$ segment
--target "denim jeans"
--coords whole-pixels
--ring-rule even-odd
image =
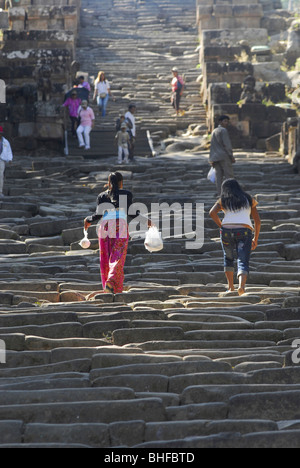
[[[235,258],[237,259],[238,271],[238,276],[243,274],[248,275],[250,270],[249,265],[252,247],[253,234],[251,229],[243,228],[230,229],[222,228],[221,231],[221,239],[224,256],[224,272],[234,271],[234,262]]]
[[[99,107],[99,110],[103,109],[102,110],[102,117],[105,117],[106,113],[106,110],[109,99],[109,94],[107,94],[105,98],[101,98],[98,94],[97,99],[97,103]]]

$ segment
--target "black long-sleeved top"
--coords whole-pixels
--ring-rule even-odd
[[[96,212],[92,215],[85,219],[90,223],[92,223],[101,219],[106,211],[109,210],[122,208],[125,212],[127,216],[128,216],[132,219],[138,216],[140,213],[138,210],[135,215],[128,215],[129,208],[133,203],[133,196],[131,192],[124,189],[120,189],[116,198],[113,202],[109,196],[109,190],[106,191],[99,194],[97,198],[97,205]]]

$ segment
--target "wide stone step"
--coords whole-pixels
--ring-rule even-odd
[[[93,380],[99,377],[116,375],[121,374],[159,374],[167,376],[205,372],[222,372],[231,371],[230,365],[223,363],[210,362],[204,361],[205,362],[187,361],[188,362],[159,364],[139,364],[123,366],[117,366],[112,368],[100,369],[93,369],[90,374],[91,379]]]
[[[298,408],[300,385],[299,367],[292,361],[293,343],[299,336],[300,313],[299,248],[300,233],[299,178],[280,154],[241,150],[236,151],[235,175],[247,191],[256,196],[262,221],[262,229],[258,247],[251,257],[251,271],[245,296],[226,294],[219,230],[207,214],[216,201],[214,184],[207,180],[209,146],[202,145],[208,128],[200,91],[195,0],[167,0],[142,2],[135,0],[82,0],[81,21],[75,57],[82,70],[95,77],[100,69],[105,70],[116,99],[108,101],[108,115],[103,120],[95,103],[91,103],[96,115],[91,151],[79,150],[77,139],[69,138],[69,157],[50,149],[38,156],[15,154],[13,165],[6,170],[5,195],[1,202],[0,251],[0,338],[6,345],[6,363],[0,363],[0,447],[64,448],[87,447],[108,448],[133,447],[163,449],[222,447],[299,447],[299,421]],[[204,246],[196,250],[183,239],[174,238],[174,226],[165,240],[164,250],[156,254],[147,253],[142,239],[130,241],[125,268],[125,290],[121,295],[99,294],[91,302],[84,299],[88,294],[101,290],[99,266],[99,246],[95,226],[89,229],[91,248],[85,252],[78,246],[83,234],[83,219],[94,211],[97,196],[107,182],[108,173],[118,170],[124,174],[124,187],[132,191],[136,201],[146,204],[150,213],[152,203],[204,203]],[[137,124],[136,161],[126,166],[116,165],[115,122],[120,112],[126,110],[130,101],[137,104]],[[176,65],[185,76],[186,88],[182,101],[185,117],[175,118],[170,102],[171,69]],[[152,159],[146,133],[151,133],[158,155]],[[178,209],[163,219],[172,222],[181,213]]]
[[[45,403],[73,402],[88,401],[119,400],[135,399],[135,395],[132,389],[126,388],[91,388],[73,389],[67,388],[69,389],[59,389],[31,391],[16,391],[18,390],[8,392],[4,390],[0,391],[0,405],[38,404]]]
[[[140,421],[129,423],[124,422],[107,424],[96,423],[84,424],[52,424],[30,423],[25,425],[23,435],[25,444],[44,444],[47,440],[47,444],[83,444],[91,447],[106,448],[110,446],[124,445],[131,446],[135,443],[141,443],[148,442],[152,440],[171,440],[177,436],[186,437],[196,434],[206,436],[210,434],[217,434],[223,432],[238,432],[242,434],[270,431],[278,433],[277,424],[271,421],[265,420],[235,420],[221,421],[198,420],[191,422],[186,421],[159,423],[147,423]],[[12,421],[10,422],[0,422],[0,429],[3,434],[3,442],[13,444],[21,443],[22,425],[22,421]],[[162,430],[159,434],[159,425]],[[173,430],[178,432],[174,434]]]
[[[74,403],[67,402],[61,403],[21,404],[0,406],[0,420],[21,420],[27,423],[65,424],[80,423],[106,423],[116,421],[142,420],[147,421],[163,421],[166,419],[165,410],[161,400],[153,398],[147,399],[129,400],[80,402]]]
[[[251,412],[251,417],[257,417],[262,418],[269,417],[275,421],[293,419],[299,419],[299,410],[297,402],[299,399],[299,391],[288,391],[283,392],[263,393],[256,395],[249,394],[245,395],[237,395],[230,398],[229,403],[229,417],[234,419],[238,415],[245,415],[250,412],[247,408],[251,407]],[[247,405],[245,405],[245,401],[247,398]]]
[[[148,449],[153,448],[167,448],[174,449],[178,448],[182,449],[227,448],[292,448],[298,446],[300,439],[300,430],[290,430],[292,431],[273,432],[275,431],[268,432],[245,434],[247,435],[240,435],[236,433],[218,434],[210,435],[212,436],[189,437],[185,439],[179,439],[177,438],[170,441],[155,441],[136,445],[135,448],[144,448]]]

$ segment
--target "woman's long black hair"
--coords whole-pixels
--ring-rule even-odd
[[[121,173],[117,172],[113,173],[112,172],[109,176],[109,181],[111,185],[111,189],[109,191],[108,195],[112,202],[113,203],[114,203],[118,202],[119,198],[119,183],[123,181],[123,177]]]
[[[232,211],[236,212],[244,208],[252,208],[252,197],[247,193],[243,191],[240,185],[236,179],[228,179],[223,182],[222,186],[221,199],[222,208],[223,208],[227,211]]]

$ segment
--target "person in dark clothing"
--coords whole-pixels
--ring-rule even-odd
[[[209,162],[214,168],[216,172],[216,179],[217,193],[219,197],[221,193],[222,182],[227,179],[234,177],[233,165],[236,161],[233,155],[233,151],[231,142],[228,131],[227,129],[230,123],[230,118],[226,115],[222,115],[219,119],[219,124],[217,128],[212,133],[210,153]]]
[[[124,282],[124,267],[127,253],[129,238],[129,232],[127,218],[130,208],[133,203],[133,196],[131,192],[123,188],[123,176],[119,173],[110,173],[108,180],[108,189],[98,195],[96,212],[84,220],[84,227],[86,231],[94,221],[100,221],[98,231],[100,254],[100,260],[101,278],[104,292],[114,294],[123,292]],[[151,220],[148,220],[148,227],[152,226]],[[94,293],[88,298],[90,299],[99,293]],[[139,216],[139,212],[136,212],[136,216]]]

